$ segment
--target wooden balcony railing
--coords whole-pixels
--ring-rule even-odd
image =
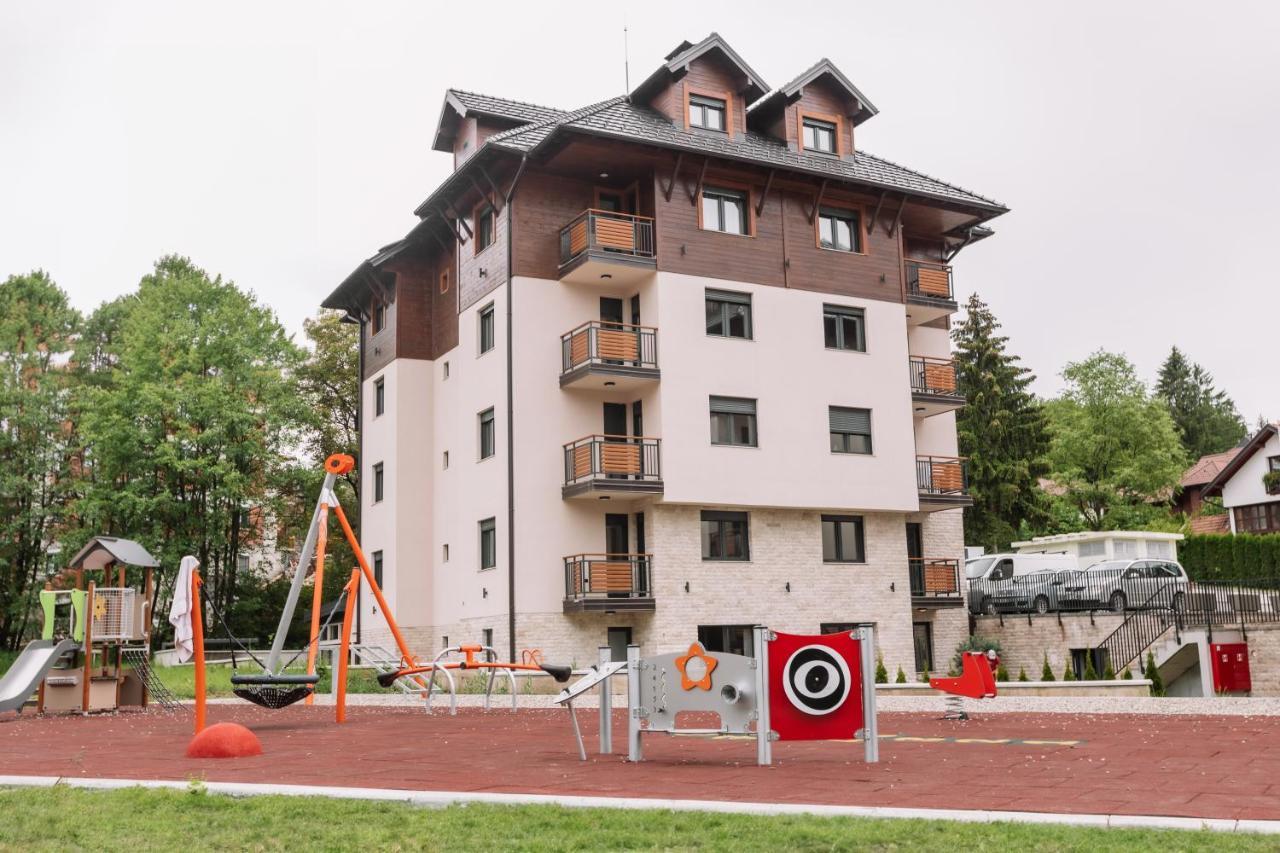
[[[657,369],[657,332],[656,328],[598,321],[589,321],[562,335],[562,373],[567,373],[585,365],[605,365]]]
[[[962,495],[967,493],[967,459],[958,457],[917,456],[916,468],[918,489],[921,494],[944,495]]]
[[[654,258],[653,218],[593,209],[587,209],[560,231],[560,263],[563,268],[580,255],[592,251],[634,258]]]
[[[954,360],[912,356],[909,358],[911,390],[917,393],[944,396],[959,396],[956,369]]]
[[[592,435],[564,444],[565,486],[601,478],[645,482],[661,482],[660,438]]]
[[[921,298],[948,301],[954,301],[952,278],[952,269],[949,265],[917,260],[906,260],[905,265],[907,291],[908,295]]]
[[[909,557],[910,590],[912,598],[953,598],[959,601],[961,597],[960,570],[959,561],[955,559],[914,557]]]
[[[651,598],[650,569],[652,558],[650,554],[601,554],[574,554],[564,558],[565,584],[565,598],[576,601],[592,598]]]

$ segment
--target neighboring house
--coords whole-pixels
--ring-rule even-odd
[[[1204,497],[1220,496],[1229,517],[1230,533],[1280,533],[1280,425],[1271,422],[1251,437],[1203,490]]]
[[[453,156],[455,171],[418,207],[414,229],[358,266],[323,303],[362,327],[362,543],[415,652],[426,657],[449,642],[486,640],[505,652],[538,647],[546,660],[589,663],[605,643],[619,656],[634,641],[648,654],[687,648],[696,639],[712,650],[749,651],[752,625],[815,633],[875,622],[887,667],[937,671],[969,631],[961,600],[962,508],[970,504],[953,415],[961,405],[947,330],[957,306],[950,262],[962,248],[993,233],[982,225],[1007,209],[986,198],[871,155],[857,147],[858,128],[878,110],[826,59],[775,90],[714,33],[698,44],[683,43],[630,94],[570,112],[454,90],[446,93],[433,148]],[[367,594],[362,600],[364,636],[375,641],[377,624]]]
[[[1082,569],[1104,560],[1145,558],[1177,560],[1177,543],[1184,538],[1182,534],[1142,531],[1090,531],[1035,537],[1029,541],[1013,542],[1011,546],[1015,552],[1036,554],[1053,553],[1065,554],[1075,558]]]
[[[1181,478],[1177,495],[1173,502],[1174,510],[1190,517],[1200,511],[1204,501],[1204,490],[1235,457],[1241,451],[1240,446],[1229,450],[1203,456],[1185,471]]]

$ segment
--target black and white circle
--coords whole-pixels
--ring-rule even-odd
[[[827,715],[840,708],[848,697],[851,689],[851,678],[847,662],[832,648],[819,645],[809,645],[796,650],[787,661],[783,671],[783,686],[788,699],[795,708],[809,715]]]

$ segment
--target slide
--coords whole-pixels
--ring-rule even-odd
[[[56,662],[66,653],[79,648],[79,643],[68,639],[63,641],[39,640],[29,643],[11,667],[0,679],[0,712],[12,710],[20,712],[25,703],[37,689],[41,681]]]

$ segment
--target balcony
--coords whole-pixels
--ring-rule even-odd
[[[915,417],[928,417],[961,408],[965,401],[958,389],[956,369],[954,360],[913,356],[909,358],[910,378]]]
[[[562,371],[560,378],[560,387],[599,390],[631,390],[659,378],[657,355],[657,330],[649,327],[590,321],[562,335]]]
[[[935,511],[973,505],[967,489],[967,460],[959,457],[917,456],[916,469],[920,507],[921,511]]]
[[[564,483],[562,489],[562,498],[628,499],[662,492],[660,438],[592,435],[564,445]]]
[[[650,579],[651,554],[581,554],[564,557],[565,587],[563,613],[594,612],[652,612],[655,608]]]
[[[907,317],[910,325],[921,325],[943,318],[955,312],[958,307],[955,301],[952,279],[952,269],[949,265],[917,260],[907,260],[905,264],[907,307]]]
[[[959,561],[954,559],[915,557],[908,557],[912,606],[930,608],[962,607],[964,602],[961,590]]]
[[[601,285],[632,285],[656,270],[653,218],[588,209],[560,230],[560,252],[559,279],[565,282]]]

